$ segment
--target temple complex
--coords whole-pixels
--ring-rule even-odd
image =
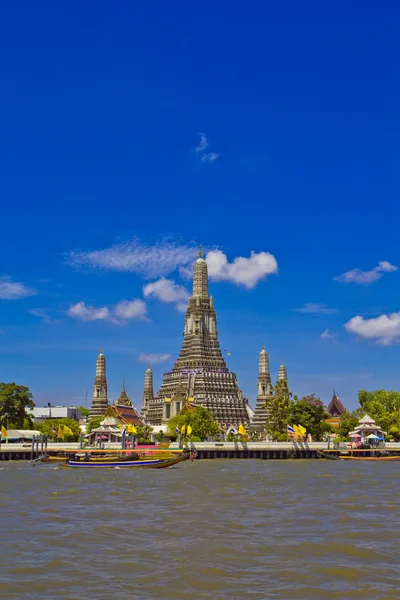
[[[96,362],[96,372],[94,384],[94,390],[91,408],[90,410],[89,419],[104,415],[108,407],[107,387],[106,370],[106,361],[102,349],[101,349]]]
[[[208,294],[208,269],[200,247],[199,256],[194,265],[193,294],[189,299],[185,318],[182,348],[171,372],[165,373],[162,385],[156,397],[151,398],[150,387],[150,379],[148,379],[148,389],[143,402],[147,422],[152,425],[161,425],[180,411],[186,399],[197,405],[203,405],[212,412],[216,420],[221,426],[238,425],[242,424],[248,427],[251,410],[238,385],[236,375],[228,369],[219,346],[216,315],[213,298]]]
[[[252,426],[257,429],[263,430],[265,428],[268,416],[268,411],[266,407],[266,402],[271,398],[273,391],[270,374],[268,354],[263,344],[259,359],[258,391],[255,410],[252,422]]]

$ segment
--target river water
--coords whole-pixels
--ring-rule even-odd
[[[400,518],[399,505],[400,463],[355,463],[340,461],[201,460],[164,470],[62,470],[50,465],[31,467],[26,462],[0,463],[0,597],[17,599],[58,598],[71,600],[146,599],[196,600],[275,599],[293,600],[352,599],[400,599]]]

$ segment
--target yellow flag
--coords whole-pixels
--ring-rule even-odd
[[[194,402],[194,397],[188,397],[188,402]]]
[[[62,428],[60,424],[58,428],[57,437],[60,439],[64,439],[64,433]]]
[[[6,428],[3,425],[1,428],[1,433],[2,437],[6,439],[6,443],[8,443],[8,436]]]
[[[243,436],[247,434],[246,430],[242,424],[240,424],[238,429],[238,433]]]
[[[304,436],[306,433],[306,428],[302,427],[304,426],[299,425],[299,430],[301,435]]]
[[[72,430],[68,427],[64,425],[63,428],[63,433],[69,435],[73,435],[73,434]]]
[[[187,435],[190,436],[192,432],[192,428],[190,424],[187,427]]]
[[[128,428],[128,432],[132,433],[133,434],[137,434],[137,430],[136,426],[132,425],[131,424]]]
[[[181,434],[185,434],[186,429],[186,425],[183,425],[181,428]]]

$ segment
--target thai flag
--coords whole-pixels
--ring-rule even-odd
[[[126,426],[124,426],[121,433],[122,433],[122,436],[126,435]]]
[[[180,433],[180,429],[177,427],[176,426],[176,430],[175,430],[178,435]]]
[[[287,432],[290,433],[295,434],[295,430],[292,426],[288,425],[287,426]]]
[[[237,428],[232,426],[231,429],[231,433],[236,434],[238,433],[238,430],[236,429]]]

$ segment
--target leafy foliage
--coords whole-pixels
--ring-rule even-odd
[[[307,432],[311,434],[314,440],[318,441],[322,439],[323,434],[331,430],[330,424],[325,423],[325,419],[329,418],[329,415],[326,411],[323,402],[313,394],[298,399],[297,397],[291,404],[290,409],[290,424],[294,424],[303,426]]]
[[[136,437],[137,437],[139,444],[141,444],[152,441],[151,440],[151,434],[153,430],[153,427],[149,425],[145,425],[141,426],[136,426],[137,432]]]
[[[90,413],[90,410],[88,408],[81,406],[76,407],[78,408],[84,418],[88,418]]]
[[[99,417],[95,417],[88,421],[86,428],[86,432],[87,434],[91,433],[93,429],[95,429],[99,427],[101,422],[104,420],[104,416],[97,416]]]
[[[64,433],[63,441],[68,442],[74,442],[79,441],[80,437],[81,431],[78,424],[74,419],[66,418],[61,418],[59,419],[48,419],[42,422],[35,423],[35,429],[39,430],[42,434],[48,436],[50,440],[54,441],[58,439],[58,432],[60,425],[63,430],[64,426],[68,428],[72,431],[72,435],[67,433]]]
[[[177,426],[180,430],[185,424],[186,428],[190,424],[192,428],[192,435],[204,439],[219,432],[219,428],[211,412],[203,406],[198,406],[194,408],[183,408],[178,415],[174,416],[167,422],[168,432],[170,436],[175,436]]]
[[[26,412],[26,408],[34,408],[35,404],[32,399],[33,397],[28,387],[12,383],[0,382],[0,424],[8,428],[20,428],[28,426],[32,428],[32,421]]]
[[[286,434],[287,429],[287,425],[289,421],[291,404],[290,397],[290,393],[286,381],[283,380],[279,380],[274,390],[274,394],[266,403],[266,407],[269,413],[269,418],[266,424],[266,430],[267,434],[272,435],[276,440],[278,435],[279,434]]]
[[[361,389],[358,394],[359,401],[363,414],[368,413],[376,421],[377,425],[392,436],[396,440],[400,440],[400,392],[395,391],[379,390],[371,392]]]

